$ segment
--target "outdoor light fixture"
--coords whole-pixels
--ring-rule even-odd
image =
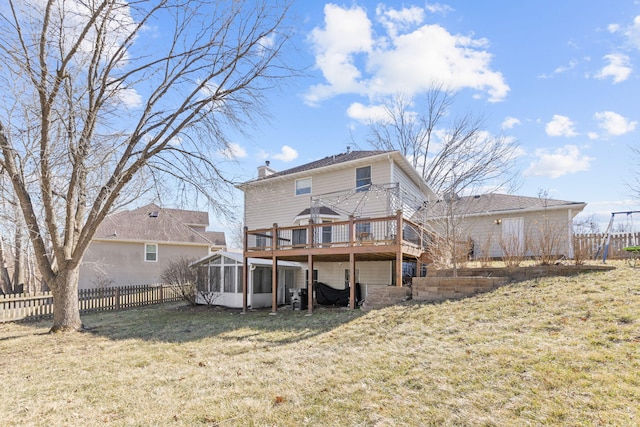
[[[493,222],[497,225],[500,225],[502,221],[501,219],[497,219]]]

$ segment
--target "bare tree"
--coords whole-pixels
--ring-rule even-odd
[[[501,136],[495,136],[486,131],[483,117],[468,113],[458,117],[451,117],[451,108],[455,99],[451,92],[439,85],[434,85],[425,96],[424,108],[415,107],[413,100],[403,95],[397,95],[384,105],[384,114],[369,123],[369,143],[377,149],[388,150],[398,150],[410,160],[412,164],[436,193],[452,195],[483,187],[490,187],[493,191],[511,186],[515,183],[515,172],[513,164],[518,148],[514,140]]]
[[[196,305],[196,270],[191,267],[191,263],[196,260],[182,257],[170,262],[161,274],[161,279],[178,293],[191,305]]]
[[[281,60],[288,33],[284,26],[288,5],[286,1],[254,0],[216,1],[159,0],[143,1],[111,0],[8,0],[0,9],[0,85],[0,166],[11,182],[11,188],[24,219],[40,273],[54,295],[53,331],[74,331],[82,329],[77,297],[79,266],[96,229],[110,211],[136,198],[133,189],[148,189],[171,178],[164,190],[188,184],[194,187],[220,209],[225,209],[219,200],[226,190],[226,181],[211,154],[229,147],[225,135],[230,128],[244,130],[263,114],[266,94],[291,72]]]
[[[374,148],[384,150],[398,150],[408,159],[429,185],[441,198],[439,206],[432,205],[432,225],[441,238],[436,240],[440,248],[431,248],[452,263],[455,276],[460,253],[466,253],[468,245],[463,231],[465,213],[455,209],[458,195],[482,189],[487,192],[510,188],[516,184],[516,174],[513,161],[517,154],[517,145],[514,140],[501,136],[495,136],[485,130],[485,122],[482,116],[478,116],[468,113],[456,118],[450,114],[455,99],[451,92],[442,86],[434,84],[424,96],[424,108],[416,107],[413,99],[401,94],[397,95],[384,105],[382,116],[369,123],[369,142]]]

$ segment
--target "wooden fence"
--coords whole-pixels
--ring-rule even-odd
[[[640,245],[640,232],[635,232],[631,233],[611,233],[609,241],[608,251],[606,259],[623,259],[631,257],[635,255],[623,249],[626,247]],[[574,246],[579,244],[581,248],[585,248],[591,258],[603,259],[606,242],[602,243],[605,237],[605,233],[595,233],[591,234],[575,234]]]
[[[168,285],[156,284],[154,285],[142,285],[89,289],[83,289],[78,291],[80,313],[86,313],[91,312],[120,310],[124,309],[168,302],[181,301],[184,297],[180,289]],[[53,315],[53,297],[51,291],[35,294],[18,294],[0,295],[0,322],[41,319]]]

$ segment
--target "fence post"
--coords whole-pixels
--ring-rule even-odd
[[[120,291],[119,287],[116,287],[115,290],[115,302],[116,310],[120,310]]]
[[[164,284],[161,284],[160,287],[160,291],[159,289],[160,294],[159,298],[160,300],[160,304],[164,303],[164,291],[163,293],[164,288]]]

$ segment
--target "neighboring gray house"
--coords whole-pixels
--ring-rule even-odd
[[[196,270],[196,302],[202,304],[217,305],[234,308],[243,308],[243,253],[234,252],[218,251],[191,264]],[[269,307],[272,303],[272,260],[249,258],[247,260],[249,270],[248,279],[248,305],[254,308]],[[301,267],[299,263],[282,261],[278,263],[278,285],[277,304],[289,304],[290,290],[295,288],[296,277],[301,275]]]
[[[171,261],[181,258],[199,259],[226,247],[224,232],[206,231],[209,221],[207,212],[161,208],[153,203],[133,210],[115,213],[106,217],[98,229],[84,257],[80,272],[79,288],[84,289],[108,286],[121,286],[160,283],[163,271]]]
[[[499,258],[503,256],[503,247],[510,244],[513,248],[520,248],[525,256],[540,256],[540,247],[545,235],[554,239],[553,251],[556,256],[572,257],[573,220],[585,207],[587,203],[552,199],[541,197],[532,197],[490,193],[479,195],[460,197],[449,201],[441,200],[431,206],[429,220],[436,233],[447,221],[446,211],[454,212],[452,220],[459,240],[464,241],[470,238],[473,243],[471,258]]]

